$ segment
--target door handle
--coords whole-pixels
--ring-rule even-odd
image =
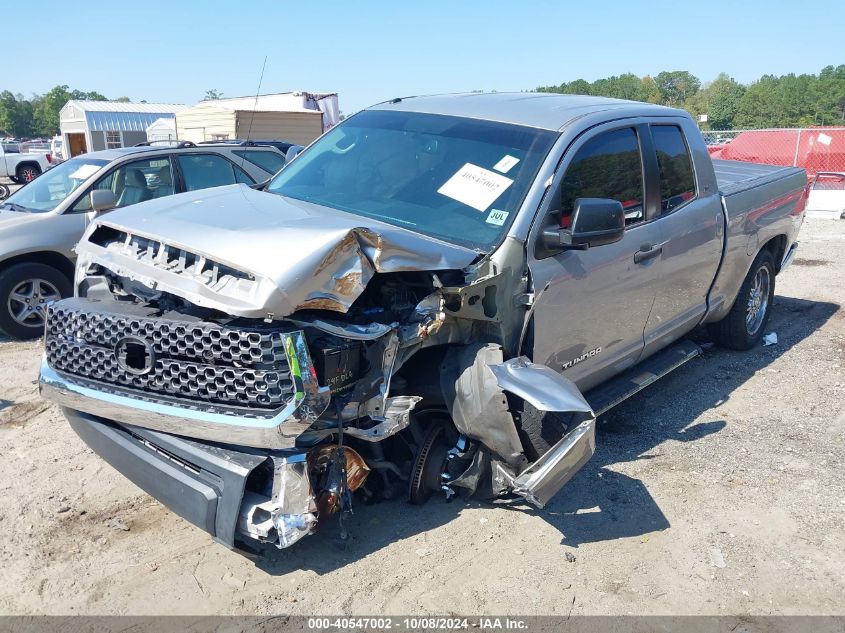
[[[645,245],[638,251],[634,255],[634,262],[638,264],[646,261],[658,256],[662,253],[663,244],[659,244],[655,245]]]

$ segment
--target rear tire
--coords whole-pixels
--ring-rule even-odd
[[[22,184],[26,184],[32,181],[42,173],[40,167],[34,164],[19,165],[16,171],[16,179]]]
[[[741,287],[731,310],[722,320],[708,325],[709,335],[718,346],[741,351],[748,350],[758,344],[763,336],[770,314],[774,297],[775,283],[775,266],[773,256],[769,250],[763,249],[755,259]]]
[[[43,335],[47,308],[51,302],[70,296],[72,292],[72,284],[62,272],[45,264],[33,263],[15,264],[0,273],[0,330],[15,339],[32,339]]]

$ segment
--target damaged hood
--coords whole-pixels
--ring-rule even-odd
[[[77,247],[81,267],[95,263],[156,290],[167,291],[202,306],[245,317],[283,317],[301,309],[321,309],[345,312],[362,292],[375,272],[458,269],[468,266],[479,255],[474,251],[385,223],[321,206],[251,189],[244,185],[234,185],[162,198],[106,214],[91,225]]]

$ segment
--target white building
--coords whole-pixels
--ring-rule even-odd
[[[146,140],[150,142],[177,141],[175,118],[159,118],[146,128]]]
[[[130,146],[147,141],[146,129],[158,119],[165,118],[173,119],[177,113],[187,107],[179,104],[129,103],[104,101],[70,100],[60,111],[60,131],[69,157],[92,151]]]
[[[234,139],[281,140],[306,145],[339,122],[338,96],[334,93],[289,92],[200,102],[192,107],[179,111],[176,116],[176,127],[179,140],[196,142]]]

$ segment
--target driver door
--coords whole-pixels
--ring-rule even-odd
[[[529,263],[535,298],[533,321],[533,358],[571,379],[584,391],[632,365],[640,358],[644,345],[643,334],[656,294],[660,257],[637,254],[659,250],[660,233],[654,222],[647,221],[652,210],[647,195],[642,143],[647,142],[637,125],[615,123],[586,133],[567,150],[561,165],[562,175],[555,180],[544,220],[534,225],[540,231],[551,223],[567,229],[575,200],[579,198],[604,198],[621,201],[626,217],[626,229],[622,241],[582,250],[565,250],[550,254],[534,248]]]

